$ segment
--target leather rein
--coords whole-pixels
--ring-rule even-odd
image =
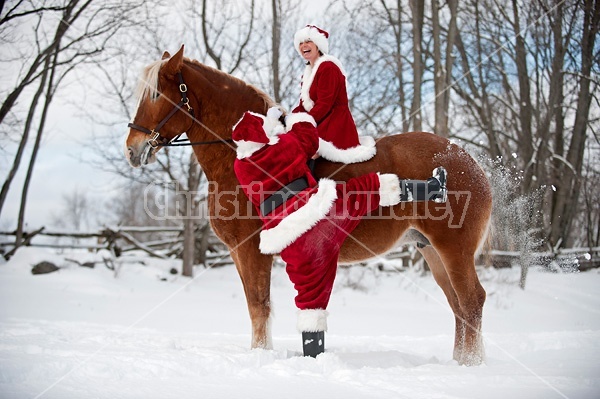
[[[178,72],[177,75],[180,83],[179,86],[179,91],[181,95],[181,99],[178,104],[174,105],[173,109],[158,123],[154,129],[150,129],[133,123],[128,123],[127,127],[137,130],[150,136],[148,143],[152,148],[163,147],[189,146],[213,144],[233,142],[233,139],[223,139],[208,141],[194,142],[190,142],[189,139],[180,139],[180,137],[184,132],[179,134],[170,140],[164,137],[160,133],[160,131],[169,120],[179,111],[185,107],[191,118],[192,122],[189,128],[191,128],[195,120],[194,110],[189,103],[189,98],[187,95],[188,90],[187,86],[184,82],[181,72]]]

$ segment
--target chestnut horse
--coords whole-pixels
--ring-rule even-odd
[[[402,178],[427,179],[435,167],[444,166],[448,172],[448,202],[441,204],[430,202],[401,203],[393,207],[380,208],[363,219],[358,227],[344,243],[340,255],[340,262],[347,263],[361,261],[382,254],[405,242],[419,242],[420,251],[430,266],[434,278],[445,294],[455,317],[454,359],[460,364],[475,365],[483,361],[484,353],[481,335],[482,311],[486,295],[475,271],[475,256],[487,233],[492,207],[491,188],[483,170],[463,149],[434,134],[417,132],[392,135],[378,139],[376,156],[367,162],[347,165],[319,160],[314,173],[319,177],[329,177],[339,181],[370,172],[395,173]],[[239,188],[233,168],[236,151],[230,141],[233,126],[247,110],[264,114],[274,103],[266,94],[239,79],[184,57],[183,46],[172,58],[166,51],[162,59],[151,64],[145,70],[138,108],[126,141],[126,156],[133,167],[139,167],[155,161],[155,152],[185,131],[192,145],[197,159],[214,189],[209,192],[208,205],[212,228],[217,236],[228,246],[243,284],[252,326],[252,348],[271,348],[270,317],[270,279],[273,256],[259,253],[259,234],[262,224],[246,196]]]

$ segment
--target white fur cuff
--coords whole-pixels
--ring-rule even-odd
[[[392,206],[398,204],[400,201],[400,182],[398,176],[394,174],[378,174],[380,186],[379,190],[380,202],[380,206]]]
[[[319,146],[318,153],[324,158],[330,161],[344,163],[348,164],[362,162],[369,160],[376,154],[375,140],[370,136],[359,136],[360,144],[354,147],[346,149],[339,149],[332,143],[319,138]]]
[[[297,327],[298,332],[312,332],[327,331],[327,320],[328,312],[324,309],[303,309],[305,310],[298,310]]]
[[[285,120],[286,122],[286,132],[290,131],[295,123],[306,122],[310,123],[314,127],[316,127],[316,123],[314,119],[310,114],[303,112],[299,112],[293,113],[287,115]]]

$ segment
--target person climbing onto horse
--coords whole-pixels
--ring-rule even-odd
[[[434,171],[435,176],[426,181],[400,180],[396,174],[369,173],[340,183],[323,177],[317,182],[306,163],[319,149],[319,136],[314,118],[306,113],[293,113],[287,116],[285,128],[279,120],[282,113],[277,107],[269,108],[266,116],[247,111],[233,127],[232,138],[237,147],[234,171],[244,192],[255,207],[263,223],[259,247],[262,254],[279,254],[286,265],[286,270],[297,292],[295,303],[298,308],[297,327],[302,336],[304,355],[315,357],[324,351],[324,333],[327,329],[327,308],[336,274],[339,251],[344,241],[358,225],[362,217],[381,206],[393,206],[402,201],[428,200],[442,202],[446,200],[446,171],[440,167]]]
[[[329,54],[329,32],[313,25],[307,25],[294,34],[294,48],[306,62],[301,84],[301,93],[298,105],[293,109],[291,113],[306,112],[316,120],[320,141],[318,155],[330,161],[349,164],[369,160],[376,154],[375,140],[369,136],[359,136],[356,125],[351,113],[349,106],[346,83],[347,78],[346,73],[340,60]]]

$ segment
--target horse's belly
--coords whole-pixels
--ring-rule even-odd
[[[398,242],[410,225],[407,221],[396,220],[375,216],[367,215],[358,226],[345,240],[341,248],[339,258],[339,263],[355,263],[376,257],[389,251],[395,248]]]

